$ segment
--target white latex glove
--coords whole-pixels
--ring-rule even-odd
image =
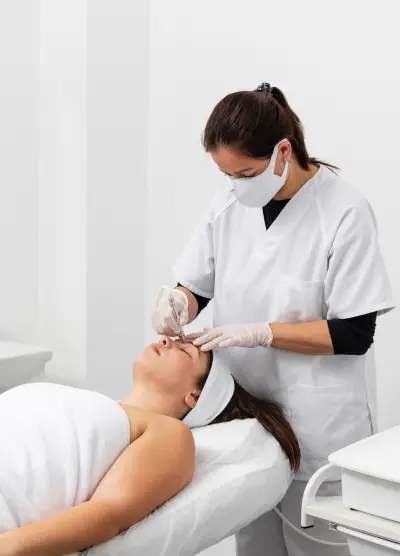
[[[203,333],[192,334],[186,338],[194,344],[194,345],[200,347],[202,351],[209,351],[219,348],[242,347],[250,348],[261,347],[267,348],[271,346],[273,339],[273,334],[270,325],[266,323],[256,323],[254,324],[232,325],[226,325],[215,328],[205,329]]]
[[[188,300],[186,295],[181,291],[175,289],[171,291],[167,286],[163,286],[160,291],[156,304],[156,308],[153,314],[152,321],[152,325],[155,332],[159,334],[173,337],[178,335],[180,331],[175,319],[174,318],[172,310],[169,304],[169,295],[172,293],[179,322],[182,327],[186,325],[189,319],[188,306]]]

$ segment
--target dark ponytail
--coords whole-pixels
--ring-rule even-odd
[[[336,167],[309,156],[305,143],[304,132],[301,121],[289,105],[281,90],[264,83],[255,91],[248,91],[233,93],[222,99],[215,107],[207,122],[203,137],[203,144],[206,151],[210,152],[221,146],[235,148],[247,156],[260,159],[267,159],[271,157],[274,147],[283,139],[288,139],[291,143],[293,151],[300,166],[305,170],[309,169],[310,164],[325,165],[335,170]]]
[[[289,105],[282,91],[276,87],[273,87],[271,93],[273,97],[283,109],[287,116],[292,122],[293,131],[291,140],[292,146],[298,162],[303,169],[307,169],[311,161],[306,148],[304,134],[304,128],[299,118]]]

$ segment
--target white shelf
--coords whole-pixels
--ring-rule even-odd
[[[39,375],[44,371],[45,365],[52,357],[52,353],[49,349],[20,343],[4,341],[0,341],[0,391],[25,383]]]
[[[377,517],[361,512],[348,509],[342,503],[342,497],[317,497],[315,502],[304,507],[306,513],[315,517],[323,519],[332,523],[345,526],[362,532],[398,543],[400,543],[400,523]]]

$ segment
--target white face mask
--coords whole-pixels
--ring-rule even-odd
[[[254,208],[260,208],[265,206],[279,191],[285,184],[288,172],[288,162],[286,162],[282,175],[279,176],[274,173],[275,163],[277,158],[279,146],[287,139],[284,139],[275,146],[269,165],[264,172],[257,176],[249,178],[230,178],[233,185],[236,197],[239,202],[246,206]]]

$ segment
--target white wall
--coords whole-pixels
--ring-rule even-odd
[[[327,5],[316,0],[306,1],[289,0],[284,4],[254,0],[244,3],[238,0],[187,2],[183,0],[152,0],[151,38],[147,253],[146,276],[146,311],[150,315],[158,287],[163,283],[172,283],[171,265],[222,179],[201,148],[200,135],[211,109],[223,95],[236,90],[255,88],[261,81],[269,81],[282,89],[303,120],[311,153],[341,166],[344,175],[371,200],[379,219],[382,246],[397,299],[400,295],[400,265],[396,245],[399,237],[398,210],[400,195],[396,177],[400,120],[400,74],[398,67],[400,44],[397,37],[398,3],[394,0],[383,0],[378,6],[373,2],[356,3],[340,1]],[[400,388],[399,358],[400,346],[398,340],[399,318],[396,312],[380,320],[376,343],[378,375],[378,406],[380,427],[400,423],[398,399]],[[207,553],[221,556],[233,553],[231,541]],[[147,339],[153,338],[149,325],[146,330]]]
[[[87,321],[87,348],[88,352],[86,385],[119,398],[132,386],[132,362],[135,356],[142,351],[144,343],[143,319],[144,315],[144,263],[146,216],[146,196],[149,41],[149,6],[147,0],[87,0],[87,117],[88,143],[87,173],[88,186]]]
[[[144,245],[146,203],[149,7],[147,0],[132,2],[128,0],[18,0],[0,2],[0,242],[1,264],[0,289],[0,338],[42,343],[53,350],[53,361],[47,366],[51,380],[89,386],[117,397],[125,393],[132,383],[131,362],[144,345]]]
[[[38,212],[38,306],[40,343],[52,349],[54,359],[46,366],[53,380],[75,384],[84,384],[86,369],[86,326],[87,310],[86,306],[87,208],[87,136],[86,113],[86,3],[79,0],[40,0],[40,42],[39,107]]]
[[[144,235],[146,198],[148,66],[148,5],[145,0],[133,3],[128,0],[41,0],[40,95],[39,218],[39,295],[40,341],[54,349],[53,361],[47,366],[51,380],[86,386],[118,398],[125,394],[132,384],[131,362],[143,346]]]
[[[11,2],[0,2],[0,270],[0,337],[6,339],[16,338],[23,341],[32,342],[36,340],[37,318],[37,216],[36,206],[37,186],[38,125],[36,88],[39,47],[39,2],[34,0],[15,0]]]

